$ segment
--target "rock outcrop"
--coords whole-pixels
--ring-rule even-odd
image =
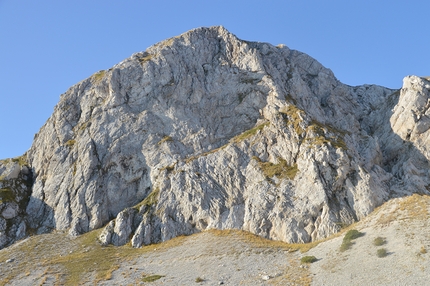
[[[31,188],[33,181],[32,171],[28,166],[24,156],[19,158],[0,161],[0,244],[0,249],[11,244],[17,240],[24,238],[29,233],[25,219],[25,209],[31,194]]]
[[[286,47],[240,40],[222,27],[196,29],[150,47],[146,51],[135,54],[108,70],[101,71],[72,87],[62,95],[52,115],[36,136],[27,158],[33,174],[31,196],[24,209],[26,227],[42,232],[58,229],[76,235],[107,225],[99,238],[103,244],[123,245],[129,241],[136,247],[211,228],[246,230],[264,237],[289,242],[307,242],[319,239],[338,231],[342,226],[361,219],[389,198],[410,194],[414,192],[427,193],[429,184],[427,140],[430,126],[429,107],[429,83],[426,79],[412,76],[404,79],[404,88],[400,91],[372,85],[353,87],[340,83],[331,71],[307,55]]]

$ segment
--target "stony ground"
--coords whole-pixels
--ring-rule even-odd
[[[179,237],[163,244],[153,245],[136,250],[129,246],[117,247],[101,247],[96,240],[98,232],[87,234],[73,240],[64,234],[58,233],[32,237],[4,250],[0,251],[0,285],[200,285],[426,285],[430,279],[430,264],[429,197],[415,195],[411,197],[392,200],[381,207],[364,220],[348,228],[340,234],[322,242],[305,253],[294,250],[300,247],[262,239],[251,234],[239,231],[219,231],[213,230],[186,237]],[[351,248],[344,251],[339,250],[346,230],[353,228],[361,232],[364,236],[354,239]],[[314,256],[319,260],[311,264],[301,264],[299,259],[305,255]],[[377,251],[383,248],[387,250],[387,256],[378,258]],[[379,237],[386,243],[376,246],[374,240]],[[302,245],[302,251],[315,245]]]
[[[338,247],[342,244],[342,237],[338,237],[320,244],[306,254],[315,256],[321,260],[312,264],[310,268],[313,279],[312,285],[428,285],[430,280],[430,245],[429,210],[430,202],[429,197],[416,195],[401,199],[395,199],[387,203],[361,222],[356,225],[357,229],[365,235],[354,240],[355,244],[348,250],[341,252]],[[377,257],[377,250],[383,248],[387,250],[387,257]],[[385,244],[376,247],[374,240],[379,237],[384,238]]]

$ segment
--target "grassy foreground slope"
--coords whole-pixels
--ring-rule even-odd
[[[73,239],[62,233],[53,233],[31,237],[0,251],[0,285],[170,285],[191,285],[195,284],[210,285],[222,283],[226,285],[319,285],[323,284],[332,285],[363,285],[378,282],[381,286],[403,281],[406,285],[428,281],[428,275],[430,268],[430,242],[429,219],[430,197],[417,195],[394,199],[375,210],[372,214],[362,221],[346,228],[340,233],[318,243],[293,245],[265,239],[243,231],[233,230],[224,231],[211,230],[185,237],[180,237],[158,244],[135,249],[127,245],[120,247],[102,247],[97,240],[100,230],[93,231]],[[357,230],[363,234],[351,240],[351,246],[346,250],[340,251],[345,235],[352,230]],[[305,256],[316,256],[316,262],[301,264],[300,260]],[[385,251],[386,256],[378,256]]]

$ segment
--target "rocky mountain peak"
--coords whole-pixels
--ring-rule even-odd
[[[428,184],[427,123],[428,80],[416,77],[406,77],[402,91],[371,85],[353,87],[340,83],[331,71],[304,53],[265,43],[242,41],[222,27],[196,29],[154,45],[106,70],[101,71],[73,86],[62,95],[52,115],[38,133],[19,170],[13,173],[12,161],[0,162],[0,176],[31,176],[27,199],[17,212],[15,221],[0,216],[9,225],[25,225],[25,231],[19,233],[9,227],[0,230],[0,248],[32,232],[40,233],[61,229],[75,236],[104,226],[100,239],[103,244],[123,245],[130,240],[135,247],[201,231],[209,228],[246,230],[264,237],[289,242],[305,242],[320,239],[338,231],[342,226],[363,218],[387,199],[417,192],[426,193]],[[14,179],[2,177],[0,188],[11,185]]]

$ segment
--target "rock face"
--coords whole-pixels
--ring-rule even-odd
[[[32,170],[28,167],[24,156],[20,158],[0,161],[0,244],[0,249],[5,247],[16,241],[25,237],[28,232],[25,217],[25,208],[31,194],[31,188],[33,181]]]
[[[427,140],[430,134],[429,81],[415,76],[405,78],[402,91],[371,85],[353,87],[341,84],[331,72],[309,56],[281,45],[276,47],[266,43],[241,41],[222,27],[196,29],[150,47],[146,51],[135,54],[108,70],[101,71],[72,87],[62,95],[52,115],[37,135],[27,157],[34,177],[31,196],[24,209],[26,226],[43,233],[57,228],[76,235],[107,225],[100,237],[103,244],[123,245],[129,241],[136,247],[211,228],[246,230],[264,237],[289,242],[307,242],[325,237],[339,230],[342,225],[351,223],[364,217],[389,198],[410,194],[414,192],[427,193],[429,184]]]

